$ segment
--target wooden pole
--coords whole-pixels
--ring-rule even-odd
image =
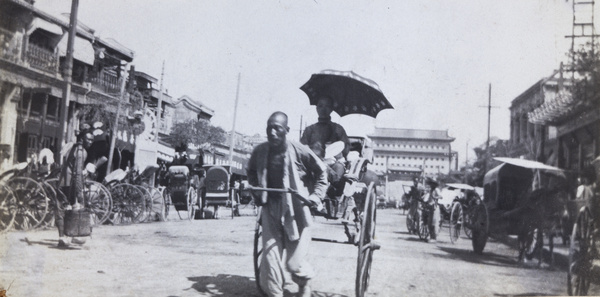
[[[67,121],[68,117],[67,117],[69,106],[72,81],[73,57],[73,53],[74,41],[76,36],[77,18],[79,0],[72,0],[67,46],[64,71],[63,74],[64,84],[61,104],[60,113],[59,141],[56,154],[59,157],[55,159],[61,162],[60,153],[64,144],[70,136],[66,135]]]
[[[487,134],[486,149],[484,163],[484,175],[487,171],[488,163],[489,149],[490,135],[491,115],[491,107],[492,109],[491,102],[491,82],[489,85],[488,104],[487,109],[488,107],[488,119]]]
[[[159,134],[161,118],[162,109],[163,93],[164,69],[165,63],[163,59],[162,71],[161,72],[160,90],[158,98],[157,113],[156,121],[157,133],[155,139],[155,143],[159,143]]]
[[[118,101],[116,113],[115,120],[112,131],[110,146],[109,153],[107,168],[107,174],[112,171],[112,165],[115,146],[116,142],[116,138],[118,131],[119,121],[121,109],[121,105],[125,98],[125,84],[126,80],[125,75],[123,75],[121,84],[120,89],[120,97]],[[127,71],[125,70],[127,66],[125,64],[124,70],[125,74]]]
[[[238,73],[238,81],[236,93],[236,98],[234,108],[233,122],[232,127],[230,139],[229,158],[230,172],[231,174],[231,169],[233,166],[233,150],[235,141],[234,140],[235,136],[236,120],[237,114],[237,110],[239,98],[239,93],[241,77],[241,73]]]

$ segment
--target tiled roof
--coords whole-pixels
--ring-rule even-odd
[[[371,138],[388,138],[411,139],[419,139],[436,140],[440,140],[453,141],[455,138],[449,136],[447,130],[433,130],[411,129],[384,128],[377,128],[376,126],[374,133],[367,135]]]

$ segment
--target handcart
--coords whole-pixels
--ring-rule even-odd
[[[192,220],[200,206],[198,192],[199,185],[194,183],[188,167],[183,165],[177,165],[169,167],[169,177],[168,192],[171,202],[181,219],[180,211],[186,211],[188,220]]]

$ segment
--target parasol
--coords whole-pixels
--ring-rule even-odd
[[[324,70],[320,73],[311,75],[311,77],[300,89],[308,95],[311,105],[317,105],[318,99],[322,96],[330,97],[333,101],[333,109],[338,115],[343,116],[350,114],[361,114],[370,116],[375,118],[380,111],[386,109],[393,109],[392,105],[385,97],[377,84],[373,81],[363,77],[351,71]]]

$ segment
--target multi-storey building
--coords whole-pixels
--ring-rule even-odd
[[[38,152],[43,148],[49,148],[56,152],[63,141],[73,141],[74,131],[82,117],[80,112],[85,105],[99,105],[114,113],[120,96],[120,86],[126,75],[125,65],[133,60],[134,53],[116,41],[95,36],[93,30],[81,24],[77,25],[73,51],[72,85],[67,106],[62,101],[65,81],[63,77],[69,26],[68,22],[38,9],[33,5],[33,1],[15,0],[0,0],[0,148],[0,167],[5,168],[16,162],[23,162],[32,154]],[[67,109],[66,134],[61,131],[60,111]],[[130,102],[123,102],[123,109],[129,109]]]
[[[429,130],[407,129],[383,128],[376,128],[374,133],[368,136],[373,140],[374,160],[371,168],[376,172],[383,175],[387,174],[389,181],[400,180],[409,180],[415,177],[423,176],[426,177],[435,177],[439,174],[447,174],[451,171],[452,158],[456,156],[456,152],[451,151],[451,144],[455,138],[449,136],[447,130]]]
[[[557,135],[557,131],[555,126],[532,121],[527,115],[546,103],[555,100],[559,92],[559,83],[566,83],[561,80],[559,71],[555,71],[551,76],[541,79],[530,87],[511,102],[510,111],[511,116],[510,127],[510,147],[509,154],[511,157],[524,158],[543,162],[552,165],[557,165],[557,151],[556,147]]]

